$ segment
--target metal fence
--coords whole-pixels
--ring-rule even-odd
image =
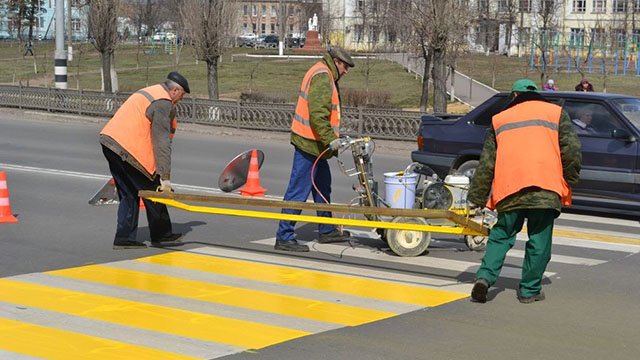
[[[197,98],[184,98],[177,106],[177,120],[181,122],[262,130],[289,131],[294,111],[294,104],[271,104],[201,99]],[[98,91],[68,90],[59,89],[0,85],[0,106],[42,110],[50,112],[61,112],[92,116],[110,117],[130,95],[129,93],[106,94]],[[405,140],[415,141],[418,131],[421,113],[417,112],[383,109],[343,107],[341,123],[341,133],[350,136],[369,136],[380,139]]]

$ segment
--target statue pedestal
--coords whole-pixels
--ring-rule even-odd
[[[305,45],[301,48],[292,50],[295,52],[306,53],[318,53],[326,51],[319,41],[318,31],[310,31],[312,30],[306,32],[306,36]]]

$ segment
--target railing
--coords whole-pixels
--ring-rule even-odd
[[[184,98],[177,106],[177,120],[182,122],[262,130],[289,131],[294,109],[294,104],[280,104],[248,103],[237,101],[212,100],[195,98]],[[106,94],[98,91],[68,90],[59,89],[0,85],[0,107],[16,107],[22,109],[36,109],[51,112],[74,113],[80,115],[110,117],[131,94],[126,93]],[[415,141],[418,131],[421,113],[397,110],[343,107],[340,133],[351,136],[369,136],[380,139],[405,140]]]

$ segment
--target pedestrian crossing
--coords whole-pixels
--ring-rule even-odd
[[[321,244],[311,241],[307,243],[318,256],[308,257],[262,251],[273,248],[274,238],[253,241],[253,251],[212,246],[172,252],[136,259],[0,278],[0,359],[213,359],[244,351],[248,351],[327,331],[379,321],[420,309],[428,308],[467,298],[472,284],[460,280],[459,274],[475,274],[482,254],[468,251],[461,239],[434,236],[428,256],[404,258],[393,255],[372,232],[350,229],[359,241],[349,243]],[[640,233],[620,233],[563,228],[557,230],[554,240],[554,252],[545,277],[557,277],[569,266],[596,266],[640,252]],[[526,234],[518,234],[517,246],[507,254],[513,264],[521,263]],[[520,279],[520,268],[512,265],[503,267],[501,277]],[[389,271],[395,268],[410,266],[421,271]],[[386,266],[353,266],[353,264],[381,263]],[[448,272],[450,276],[442,276],[431,269]],[[356,261],[330,261],[338,258]]]

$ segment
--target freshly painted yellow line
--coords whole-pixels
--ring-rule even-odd
[[[256,310],[350,326],[355,326],[391,317],[398,314],[338,304],[254,290],[214,284],[141,272],[96,265],[47,272],[53,275],[96,282],[158,293],[223,304]]]
[[[624,244],[631,245],[640,245],[640,239],[625,237],[616,236],[607,234],[603,234],[580,232],[576,231],[557,229],[553,229],[553,236],[582,240],[603,242],[612,243]],[[527,229],[525,225],[520,233],[527,234]]]
[[[247,261],[227,259],[213,256],[209,256],[179,252],[174,252],[138,259],[136,261],[177,267],[255,280],[321,290],[385,300],[432,307],[467,297],[468,295],[440,290],[373,280],[348,276],[325,273],[317,271],[297,269],[283,266],[256,263]]]
[[[290,329],[221,317],[137,302],[61,289],[4,279],[0,279],[0,301],[4,301],[94,319],[161,332],[249,348],[260,348],[310,334],[309,333]]]
[[[589,233],[571,231],[567,230],[555,229],[554,228],[553,233],[554,236],[571,238],[576,239],[594,241],[599,241],[603,242],[624,244],[635,245],[640,245],[640,240],[638,239],[623,237],[616,236],[603,234]]]
[[[484,235],[469,228],[454,226],[423,225],[419,224],[399,223],[341,218],[337,217],[328,218],[330,217],[298,215],[246,210],[190,205],[173,200],[160,198],[151,198],[150,196],[149,200],[161,203],[187,211],[194,212],[215,214],[276,220],[284,220],[300,222],[328,224],[372,228],[407,230],[452,234]]]
[[[191,360],[196,358],[125,343],[85,335],[17,321],[0,318],[0,349],[30,356],[56,360],[93,360],[116,359],[127,360],[133,359],[140,360]]]

